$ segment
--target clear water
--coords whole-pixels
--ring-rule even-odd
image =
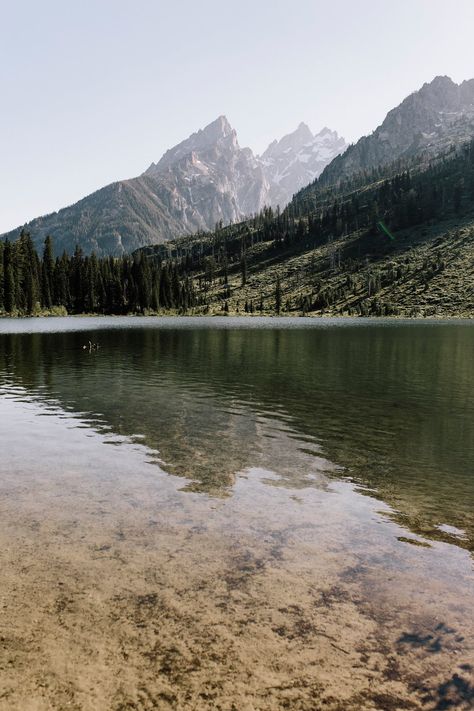
[[[474,549],[474,323],[325,320],[321,323],[303,319],[113,319],[63,319],[6,321],[0,322],[0,385],[5,395],[14,387],[24,388],[28,396],[41,402],[53,402],[88,419],[96,429],[138,439],[158,454],[164,469],[187,479],[186,488],[229,497],[239,472],[263,461],[289,489],[311,486],[312,455],[324,457],[335,466],[332,476],[350,479],[391,506],[393,516],[415,533]],[[90,339],[101,346],[96,353],[82,348]],[[283,432],[285,437],[284,452],[279,444]]]
[[[83,550],[71,531],[71,517],[84,524],[83,538],[94,532],[94,550],[109,549],[120,527],[122,560],[142,560],[137,551],[142,545],[160,567],[162,550],[185,571],[200,570],[202,578],[187,605],[199,604],[200,586],[213,569],[213,580],[231,580],[227,587],[241,590],[241,578],[251,570],[262,587],[274,565],[278,567],[278,587],[293,586],[294,607],[309,611],[308,590],[317,590],[320,599],[353,605],[352,613],[377,622],[381,664],[391,665],[388,647],[411,661],[400,679],[405,685],[406,699],[388,674],[380,681],[389,703],[414,703],[413,708],[459,708],[468,708],[474,697],[471,679],[474,527],[474,323],[444,322],[282,319],[204,319],[70,318],[0,320],[0,431],[2,447],[0,474],[5,541],[11,546],[29,539],[29,527],[34,518],[37,538],[46,547],[54,536],[44,525],[42,515],[53,521],[72,550]],[[253,607],[271,613],[291,608],[262,590],[251,594]],[[410,708],[355,695],[346,708]],[[147,521],[165,519],[173,530],[177,544],[168,543],[164,532],[152,539]],[[348,623],[339,608],[328,638],[343,639]],[[236,705],[254,703],[258,691],[236,690],[229,696]],[[297,708],[311,708],[307,680],[301,683]],[[343,660],[355,683],[364,655],[352,664]],[[204,562],[201,532],[205,531],[212,560]],[[227,635],[231,635],[234,620],[225,598]],[[125,566],[112,572],[132,586]],[[265,696],[258,696],[261,709],[274,708]],[[300,659],[307,641],[288,656]],[[91,562],[83,559],[82,575],[90,574]],[[426,687],[426,675],[437,678],[436,686]],[[178,578],[169,578],[168,587],[176,592]],[[89,697],[82,698],[83,708],[95,708]],[[433,667],[433,648],[443,650]],[[264,652],[257,662],[267,674]],[[384,629],[391,642],[380,640],[380,627]],[[275,650],[285,635],[275,632]],[[86,348],[89,340],[99,345],[98,350]],[[342,667],[330,664],[336,678]],[[173,688],[187,685],[180,676]],[[92,504],[104,514],[90,513]],[[232,669],[245,663],[239,656]],[[205,638],[203,625],[196,634]]]

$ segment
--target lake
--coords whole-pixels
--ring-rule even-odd
[[[0,320],[0,710],[220,710],[224,711],[398,709],[470,709],[474,707],[474,322],[279,318],[68,318]]]

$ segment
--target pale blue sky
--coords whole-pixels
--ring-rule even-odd
[[[224,113],[237,131],[240,144],[261,152],[272,139],[291,131],[303,120],[315,131],[327,124],[352,141],[374,129],[394,105],[437,74],[447,74],[457,81],[474,77],[474,0],[292,0],[239,0],[234,3],[214,0],[79,0],[0,0],[0,233],[39,215],[54,211],[115,180],[138,175],[168,148]]]

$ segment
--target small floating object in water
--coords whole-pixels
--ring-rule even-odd
[[[99,350],[99,344],[97,343],[92,343],[89,339],[88,344],[89,345],[83,345],[83,350],[87,350],[90,352],[97,350]]]

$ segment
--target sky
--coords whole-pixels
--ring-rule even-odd
[[[448,75],[457,82],[474,77],[472,37],[474,26],[474,0],[226,0],[83,0],[74,3],[63,0],[0,0],[0,233],[72,203],[112,181],[137,176],[168,149],[224,113],[237,131],[240,144],[261,153],[270,141],[294,130],[302,120],[316,132],[326,125],[352,142],[376,129],[390,109],[436,75]]]

